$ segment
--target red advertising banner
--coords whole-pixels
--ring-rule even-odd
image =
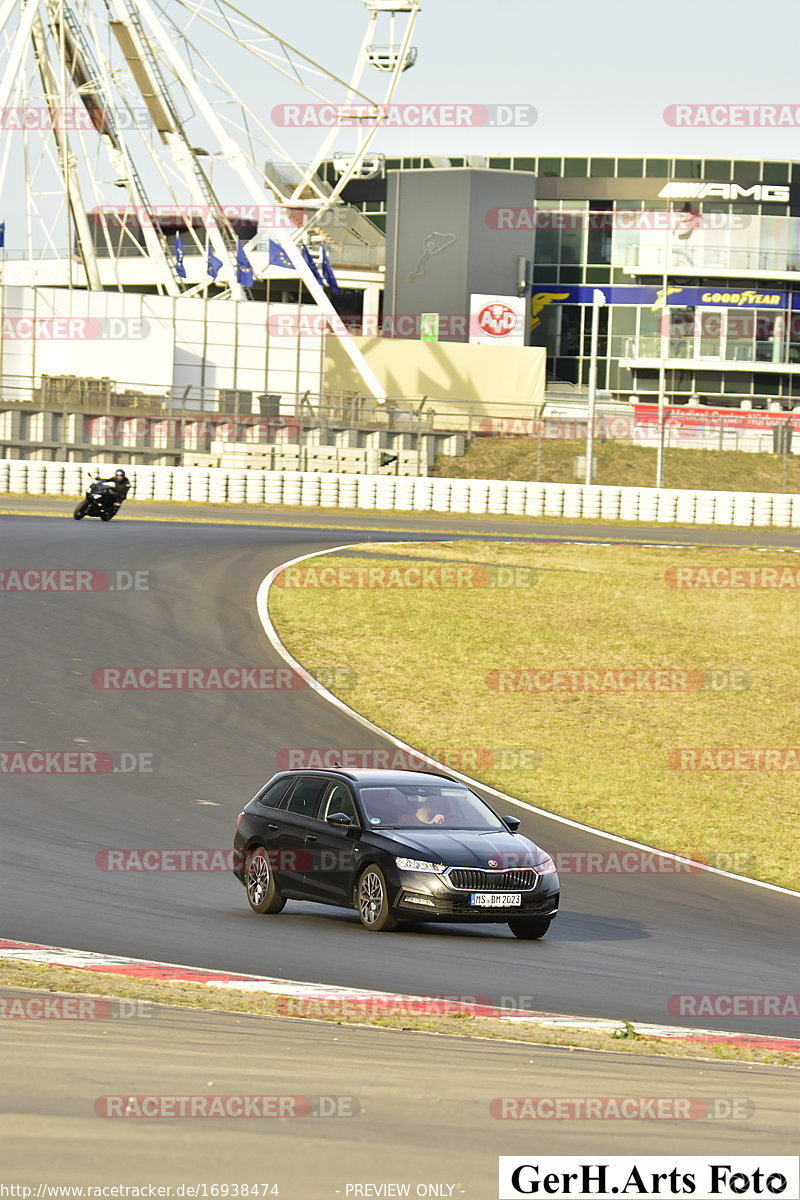
[[[722,423],[726,430],[761,432],[768,431],[776,425],[791,423],[792,430],[800,432],[800,410],[792,413],[761,410],[748,410],[728,408],[666,405],[664,409],[666,426],[686,430],[719,429]],[[656,404],[633,404],[636,426],[658,426],[658,409]]]

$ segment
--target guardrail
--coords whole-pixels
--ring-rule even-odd
[[[362,509],[619,520],[651,523],[800,528],[800,495],[644,488],[591,485],[376,475],[347,475],[217,468],[137,466],[126,468],[132,483],[130,498],[143,500]],[[112,461],[81,463],[0,459],[0,493],[78,497],[84,492],[88,474],[110,475],[116,464]]]

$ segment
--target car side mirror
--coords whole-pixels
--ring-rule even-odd
[[[517,831],[519,829],[521,822],[516,816],[508,815],[501,818],[506,826],[512,833]]]
[[[350,827],[353,823],[352,818],[346,814],[341,812],[335,812],[327,815],[326,819],[326,823],[335,827]]]

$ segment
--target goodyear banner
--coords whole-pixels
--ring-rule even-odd
[[[754,288],[736,288],[716,284],[712,286],[668,286],[664,297],[664,288],[653,286],[608,285],[599,288],[595,285],[553,285],[543,288],[533,287],[531,302],[532,329],[541,323],[541,314],[544,308],[551,304],[591,305],[594,291],[601,291],[609,305],[627,305],[648,306],[655,312],[664,307],[665,302],[670,307],[708,307],[769,309],[779,311],[789,308],[800,310],[800,293],[793,295],[787,292]]]

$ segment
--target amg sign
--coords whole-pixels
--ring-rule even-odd
[[[757,202],[770,202],[790,204],[789,185],[756,184],[746,187],[733,183],[726,183],[691,181],[687,182],[678,181],[665,184],[659,193],[659,197],[677,200],[719,200],[734,201],[738,199],[747,199]]]

